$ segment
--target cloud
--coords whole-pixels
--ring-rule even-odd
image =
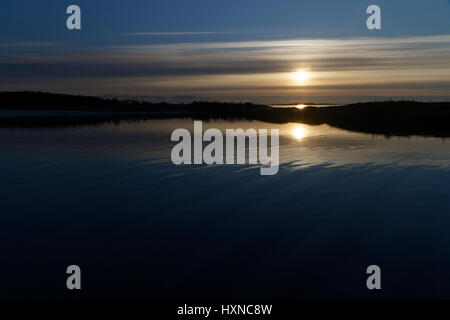
[[[53,42],[14,42],[12,43],[2,43],[1,42],[0,47],[5,48],[29,48],[33,47],[35,48],[50,47],[54,47],[58,45],[57,43]]]
[[[120,33],[117,35],[121,35],[142,36],[181,36],[200,35],[205,35],[226,34],[234,34],[245,33],[242,31],[224,31],[220,32],[216,31],[193,31],[191,32],[136,32],[124,33]]]
[[[305,39],[273,41],[181,43],[154,45],[102,47],[61,54],[61,48],[48,47],[46,53],[17,53],[0,55],[0,69],[10,85],[32,83],[61,85],[70,83],[74,86],[82,82],[89,83],[92,89],[114,85],[115,93],[127,93],[138,87],[143,91],[151,88],[155,91],[188,93],[235,90],[276,91],[291,86],[289,75],[297,69],[307,67],[313,74],[311,83],[303,89],[331,90],[350,89],[360,90],[372,88],[385,90],[391,83],[393,89],[446,89],[450,80],[450,35],[434,36],[390,38]]]
[[[317,72],[323,71],[332,72],[338,71],[402,69],[420,66],[448,66],[450,54],[450,36],[430,36],[411,38],[366,38],[331,40],[327,39],[212,43],[187,43],[163,45],[109,47],[101,50],[60,54],[14,55],[0,57],[1,72],[11,77],[135,77],[246,74],[258,74],[290,72],[295,68],[305,65]]]

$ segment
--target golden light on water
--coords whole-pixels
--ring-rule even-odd
[[[301,69],[303,70],[299,70],[294,73],[293,74],[293,79],[299,84],[303,84],[309,79],[310,75],[309,71],[305,70],[307,69]]]
[[[307,134],[307,132],[305,128],[302,126],[298,125],[293,128],[291,133],[296,139],[300,140],[304,138]]]

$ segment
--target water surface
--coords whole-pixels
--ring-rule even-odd
[[[449,298],[450,234],[450,140],[419,137],[388,138],[346,131],[326,126],[312,126],[294,123],[280,125],[253,121],[239,122],[214,121],[204,122],[204,128],[278,128],[280,132],[280,172],[274,176],[260,176],[258,166],[174,166],[170,160],[171,147],[170,134],[176,128],[193,128],[193,120],[150,120],[139,122],[76,127],[39,129],[0,129],[0,191],[2,202],[0,218],[0,242],[2,246],[0,298],[86,298],[131,297],[137,298],[359,298]],[[71,264],[81,265],[83,274],[83,289],[81,293],[68,293],[65,287],[65,268]],[[365,268],[373,263],[382,267],[382,292],[369,292],[365,286]]]

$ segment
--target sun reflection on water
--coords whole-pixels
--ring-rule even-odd
[[[299,125],[298,125],[293,128],[291,133],[297,140],[301,140],[302,139],[307,135],[307,131],[303,126]]]

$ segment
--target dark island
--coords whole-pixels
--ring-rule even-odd
[[[291,108],[274,108],[269,106],[243,103],[197,102],[185,104],[154,103],[132,100],[105,99],[96,97],[33,92],[2,92],[0,96],[0,127],[38,127],[61,126],[95,125],[107,122],[134,121],[156,118],[190,118],[195,119],[256,120],[274,123],[299,122],[314,125],[326,124],[343,129],[373,134],[409,136],[416,135],[446,137],[450,137],[450,102],[427,103],[411,101],[393,101],[362,103],[328,107],[308,107],[303,109]]]

